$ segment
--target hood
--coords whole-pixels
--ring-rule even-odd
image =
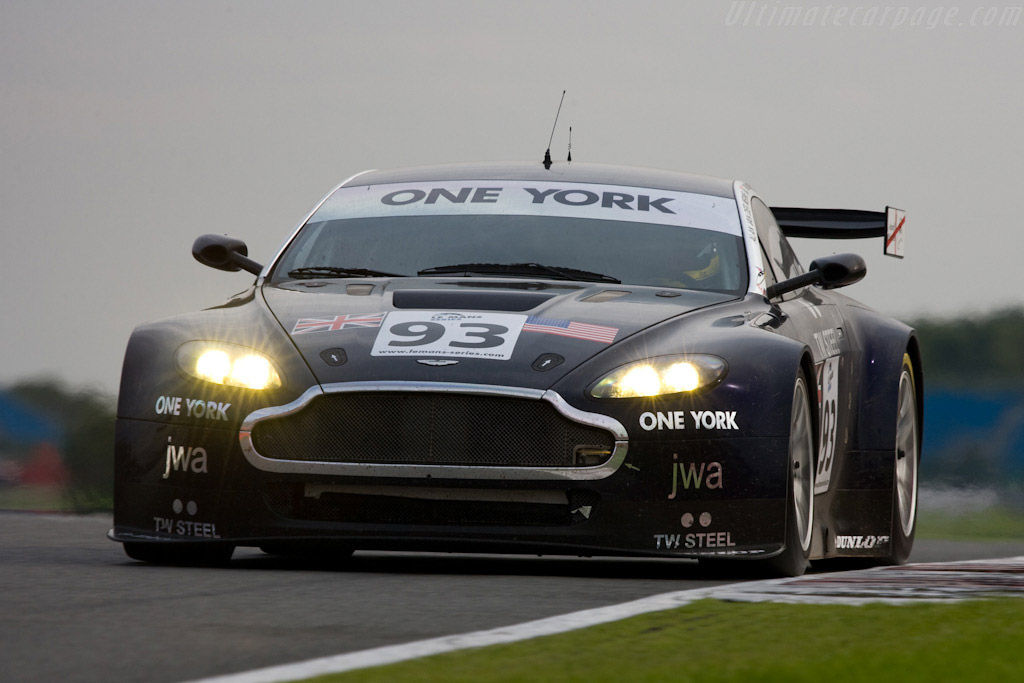
[[[330,279],[295,281],[265,285],[262,292],[268,307],[290,337],[320,383],[371,381],[451,382],[547,389],[586,360],[637,332],[668,319],[735,298],[721,293],[615,285],[491,278],[406,278],[398,279]]]

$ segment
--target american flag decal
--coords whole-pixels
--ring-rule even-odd
[[[541,318],[534,316],[529,316],[522,330],[589,340],[605,343],[611,343],[615,338],[619,328],[562,320],[557,320]]]
[[[353,327],[375,328],[380,326],[385,316],[384,312],[375,314],[351,314],[339,315],[332,318],[322,318],[300,319],[296,322],[291,333],[293,335],[305,334],[318,332],[335,331]]]

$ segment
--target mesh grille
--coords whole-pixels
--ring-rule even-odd
[[[316,398],[295,414],[260,421],[251,429],[255,451],[266,457],[285,460],[354,463],[543,467],[567,467],[600,464],[581,460],[580,451],[612,451],[615,441],[610,433],[566,419],[546,401],[503,397],[411,392],[332,393]]]
[[[431,500],[390,496],[326,493],[317,498],[303,497],[301,486],[275,486],[267,489],[263,494],[268,505],[276,514],[286,518],[307,521],[337,522],[367,524],[381,524],[491,526],[571,526],[587,522],[595,513],[601,497],[595,492],[587,490],[567,491],[568,504],[546,504],[511,502],[440,500]]]

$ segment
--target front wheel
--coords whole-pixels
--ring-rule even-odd
[[[897,565],[905,563],[909,557],[915,537],[918,487],[918,470],[920,458],[919,411],[912,361],[909,354],[904,354],[898,386],[896,424],[895,457],[893,490],[892,531],[889,555],[882,559],[883,564]]]
[[[800,576],[806,571],[810,552],[813,518],[814,429],[810,398],[806,381],[800,376],[795,383],[792,404],[789,446],[785,548],[780,554],[763,562],[769,573],[779,576]]]

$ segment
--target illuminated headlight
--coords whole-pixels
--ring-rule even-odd
[[[608,374],[595,384],[591,391],[592,396],[598,398],[628,398],[657,396],[697,391],[717,384],[725,376],[727,365],[723,359],[709,355],[687,355],[659,357],[622,366]]]
[[[276,388],[282,385],[280,374],[270,359],[255,350],[232,344],[217,342],[194,341],[183,344],[177,351],[176,360],[178,367],[186,373],[198,379],[217,384],[259,390]]]

